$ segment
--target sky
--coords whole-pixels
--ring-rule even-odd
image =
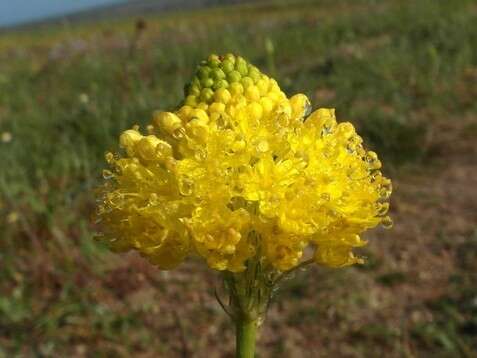
[[[120,1],[118,0],[0,0],[0,26],[6,26],[29,22],[35,20],[40,20],[47,17],[62,15],[68,13],[91,8],[100,5],[104,5]]]

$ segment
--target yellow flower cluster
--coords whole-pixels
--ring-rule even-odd
[[[137,250],[160,268],[170,269],[182,262],[187,255],[202,256],[212,269],[243,272],[247,259],[254,258],[274,270],[285,271],[298,265],[307,246],[313,247],[316,263],[332,267],[341,267],[362,261],[352,253],[352,249],[365,244],[358,234],[381,223],[385,226],[392,224],[387,214],[392,183],[380,173],[381,164],[374,152],[363,150],[362,141],[350,122],[337,123],[333,109],[319,109],[310,114],[310,103],[304,95],[298,94],[288,98],[280,89],[277,83],[241,58],[229,54],[222,57],[213,55],[200,64],[195,76],[187,87],[184,104],[174,112],[156,112],[146,134],[141,134],[138,127],[125,131],[120,137],[120,144],[124,151],[123,155],[109,153],[105,156],[111,168],[104,173],[106,181],[99,191],[98,217],[101,224],[102,238],[116,251]]]

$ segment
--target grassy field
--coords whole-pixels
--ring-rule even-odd
[[[259,345],[259,357],[477,357],[477,21],[477,5],[471,0],[378,1],[368,0],[274,1],[146,17],[139,22],[135,19],[51,26],[0,34],[0,357],[103,357],[233,357],[233,327],[212,296],[218,279],[198,261],[191,261],[172,272],[159,272],[134,254],[113,255],[93,240],[94,188],[99,180],[106,150],[117,148],[117,135],[123,130],[149,121],[153,109],[173,109],[181,99],[183,86],[200,60],[212,52],[240,54],[277,79],[287,94],[306,93],[315,107],[336,107],[339,120],[352,120],[370,146],[383,158],[385,172],[394,182],[391,214],[396,224],[391,231],[376,230],[369,234],[370,244],[364,251],[369,261],[363,266],[337,270],[314,268],[286,284],[268,316]]]

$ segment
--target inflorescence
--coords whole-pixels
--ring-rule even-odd
[[[367,243],[358,236],[366,230],[381,224],[386,227],[392,225],[388,213],[391,182],[380,173],[381,164],[375,152],[363,149],[362,140],[350,122],[337,123],[334,109],[321,108],[311,113],[311,104],[305,95],[298,94],[288,98],[281,90],[277,82],[240,57],[229,54],[222,57],[213,55],[199,65],[195,75],[185,90],[185,102],[175,112],[155,112],[145,134],[136,126],[120,135],[121,154],[105,154],[111,169],[104,172],[105,182],[99,190],[98,217],[101,227],[101,238],[115,251],[136,250],[161,269],[172,269],[190,255],[202,256],[212,269],[239,272],[245,270],[247,260],[254,258],[274,270],[285,271],[292,269],[302,262],[306,247],[312,247],[315,263],[331,267],[340,267],[362,262],[351,250]]]

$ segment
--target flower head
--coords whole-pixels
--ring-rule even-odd
[[[265,265],[279,271],[288,271],[299,264],[305,248],[312,246],[316,263],[332,267],[339,267],[361,262],[352,252],[353,248],[365,245],[359,234],[382,223],[385,227],[391,223],[387,214],[392,183],[380,173],[381,164],[374,152],[366,151],[352,124],[348,122],[337,123],[334,110],[322,108],[310,113],[310,102],[304,95],[298,94],[288,98],[281,90],[277,83],[240,57],[228,54],[222,57],[213,55],[201,63],[185,92],[185,101],[175,112],[155,112],[146,133],[141,133],[138,127],[122,132],[119,142],[124,151],[121,155],[106,154],[111,169],[104,172],[105,181],[99,192],[98,217],[101,223],[102,238],[113,250],[123,251],[135,249],[161,269],[171,269],[190,255],[200,255],[213,269],[242,272],[249,258],[256,257]]]

